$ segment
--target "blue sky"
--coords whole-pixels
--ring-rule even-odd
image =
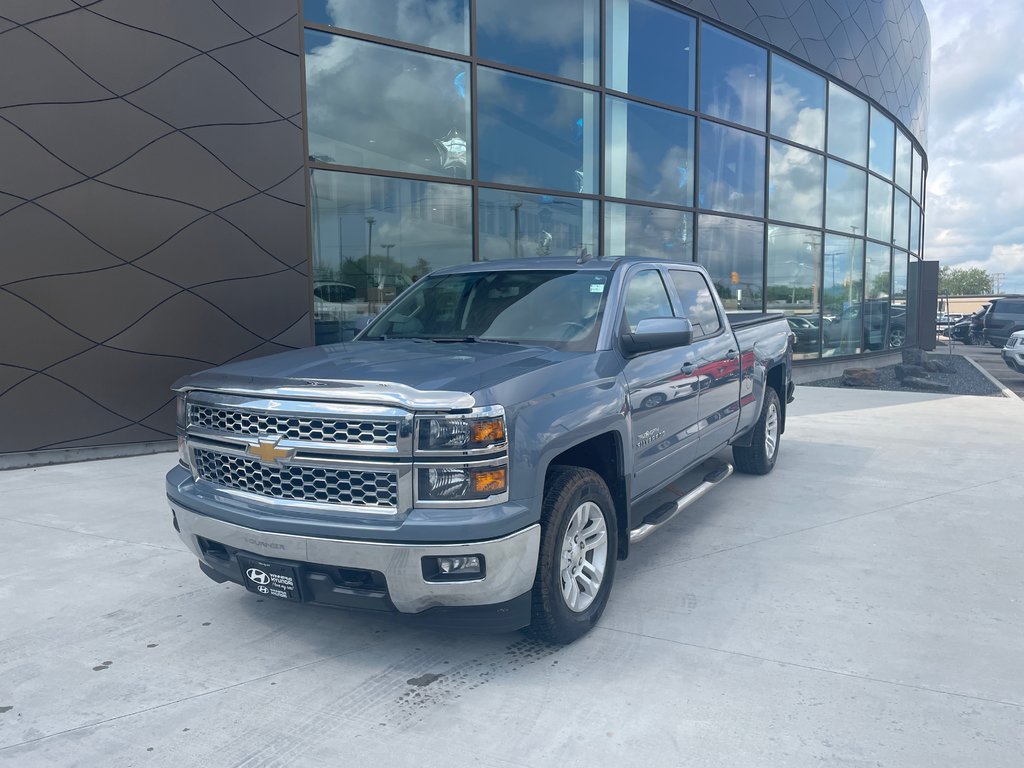
[[[926,192],[926,258],[954,267],[977,267],[1003,275],[1002,292],[1024,292],[1024,39],[1024,4],[1017,0],[922,0],[930,23],[932,47],[931,106],[928,134],[929,175]]]

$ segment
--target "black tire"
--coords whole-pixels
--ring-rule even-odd
[[[773,469],[778,455],[781,439],[781,405],[777,392],[768,386],[761,412],[752,432],[750,446],[733,446],[733,457],[737,471],[747,474],[765,475]],[[774,437],[774,443],[768,439],[770,424]]]
[[[556,644],[567,644],[579,638],[595,625],[605,608],[613,581],[617,556],[617,530],[614,504],[604,480],[594,471],[578,467],[554,466],[549,471],[541,518],[542,532],[537,572],[532,595],[532,623],[526,632],[537,639]],[[601,575],[596,593],[582,610],[572,610],[563,593],[563,575],[572,565],[563,570],[563,552],[569,525],[581,510],[594,511],[590,505],[596,505],[603,523],[606,543]],[[598,553],[594,550],[591,562],[591,573]],[[583,553],[579,563],[588,557]]]

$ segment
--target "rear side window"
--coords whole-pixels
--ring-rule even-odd
[[[670,270],[670,275],[682,308],[683,316],[691,322],[695,339],[715,334],[721,329],[721,321],[711,291],[705,279],[698,271]]]
[[[994,313],[1001,314],[1020,315],[1024,315],[1024,300],[1005,300],[998,302],[995,306]]]

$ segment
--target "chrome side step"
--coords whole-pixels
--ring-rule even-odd
[[[726,479],[733,474],[734,468],[732,464],[726,463],[706,475],[701,483],[692,490],[674,502],[667,503],[659,507],[645,517],[641,525],[631,531],[629,537],[630,544],[634,544],[643,540],[660,527],[668,522],[684,509],[693,504]]]

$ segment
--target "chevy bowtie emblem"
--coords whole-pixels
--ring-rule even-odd
[[[271,464],[275,464],[282,460],[289,459],[293,457],[295,450],[286,448],[277,448],[281,438],[277,437],[272,439],[262,438],[258,438],[258,445],[250,445],[245,452],[249,455],[257,458],[264,463]]]

